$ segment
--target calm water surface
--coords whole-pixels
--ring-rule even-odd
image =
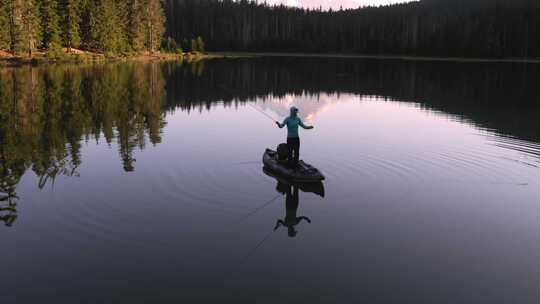
[[[20,68],[0,71],[0,226],[2,303],[196,303],[203,302],[278,303],[538,303],[540,274],[540,107],[537,93],[538,65],[412,62],[341,59],[279,59],[216,60],[203,63],[121,64],[93,67]],[[320,168],[326,175],[323,197],[308,189],[299,192],[299,204],[286,206],[286,193],[292,189],[263,173],[261,159],[264,149],[283,142],[285,134],[257,110],[281,120],[291,105],[296,105],[307,122],[316,126],[315,130],[302,132],[302,158]],[[310,218],[297,224],[295,238],[284,227],[274,228],[286,215]]]

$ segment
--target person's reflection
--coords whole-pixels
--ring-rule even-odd
[[[276,224],[274,231],[282,226],[287,228],[289,237],[295,237],[297,234],[297,230],[294,228],[298,225],[304,220],[311,224],[311,220],[307,217],[303,216],[298,217],[297,212],[299,205],[299,186],[293,186],[278,182],[277,189],[279,192],[286,195],[286,214],[283,220],[279,219]]]
[[[7,197],[0,197],[0,222],[4,222],[5,226],[10,227],[13,225],[17,218],[16,202],[15,204],[13,201],[13,197],[9,196],[5,196]],[[3,203],[7,202],[7,204]]]

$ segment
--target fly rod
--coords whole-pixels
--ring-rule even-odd
[[[255,110],[260,113],[266,117],[270,119],[274,122],[277,122],[277,120],[273,118],[273,117],[261,110],[257,108],[251,104],[247,104]]]

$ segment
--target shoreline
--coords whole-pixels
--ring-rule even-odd
[[[337,54],[301,53],[297,53],[259,52],[211,52],[214,54],[219,54],[223,56],[250,57],[289,57],[312,58],[322,58],[367,59],[390,60],[419,61],[453,62],[467,62],[490,63],[525,63],[540,64],[540,58],[484,58],[450,57],[411,56],[405,55],[373,55],[351,54]]]
[[[66,64],[102,64],[118,62],[129,62],[133,61],[140,62],[163,61],[167,61],[184,60],[188,62],[194,62],[202,60],[206,60],[222,58],[232,58],[238,56],[226,56],[216,53],[184,53],[180,54],[176,53],[167,53],[141,54],[130,56],[107,56],[103,54],[77,51],[70,53],[66,52],[59,58],[50,58],[41,52],[32,57],[22,56],[13,56],[4,52],[0,56],[0,68],[20,67],[29,65],[34,66],[59,65]]]
[[[49,58],[43,53],[37,53],[31,58],[24,56],[12,56],[5,52],[0,52],[0,68],[13,67],[17,67],[29,65],[35,66],[59,64],[102,64],[118,62],[125,62],[136,61],[140,62],[163,61],[185,60],[191,62],[214,59],[226,59],[271,57],[310,58],[330,58],[353,59],[394,60],[410,61],[443,62],[470,63],[511,63],[534,64],[540,64],[540,58],[483,58],[449,57],[413,56],[399,55],[373,55],[351,54],[339,54],[335,53],[327,54],[320,53],[266,52],[216,52],[194,53],[170,53],[140,54],[129,56],[109,56],[100,53],[84,52],[77,50],[73,52],[64,52],[60,58]]]

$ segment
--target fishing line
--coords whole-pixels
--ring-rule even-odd
[[[278,195],[262,205],[248,214],[243,217],[236,223],[234,224],[238,224],[245,220],[259,211],[263,209],[269,205],[274,202],[280,197],[283,195],[279,194]]]
[[[249,259],[250,257],[254,255],[259,248],[269,239],[274,232],[274,230],[272,230],[260,241],[243,257],[238,262],[237,266],[241,266],[245,264]],[[258,208],[242,218],[238,223],[242,222],[244,220],[262,209],[278,199],[282,195],[278,195]],[[238,271],[237,267],[235,267],[228,272],[224,274],[222,280],[224,281],[229,277],[233,275],[234,273]]]
[[[222,277],[219,279],[223,282],[224,282],[230,277],[239,271],[237,266],[241,266],[243,265],[248,261],[250,257],[254,255],[259,248],[269,239],[274,232],[275,231],[270,231],[254,248],[250,250],[248,254],[243,257],[235,267],[226,273],[224,273]]]
[[[270,231],[252,250],[241,260],[240,261],[238,265],[240,266],[246,263],[249,259],[252,256],[256,253],[257,249],[259,249],[270,237],[273,233],[275,231]]]

